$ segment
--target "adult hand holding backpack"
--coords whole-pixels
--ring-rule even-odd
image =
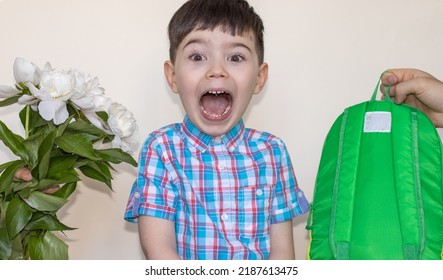
[[[381,80],[382,83],[381,90],[385,95],[385,86],[391,86],[389,93],[397,104],[405,103],[417,108],[426,114],[434,124],[437,127],[443,127],[443,83],[428,73],[415,69],[392,69],[387,71],[382,75]]]

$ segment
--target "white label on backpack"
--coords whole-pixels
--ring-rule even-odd
[[[391,112],[382,112],[379,111],[375,112],[366,112],[365,116],[364,125],[364,132],[369,133],[373,132],[377,132],[390,133],[391,131]]]

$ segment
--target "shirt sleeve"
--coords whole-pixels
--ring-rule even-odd
[[[141,215],[147,215],[170,220],[174,220],[175,214],[175,206],[177,199],[176,193],[169,179],[167,168],[165,166],[161,145],[153,137],[149,137],[145,143],[140,153],[137,178],[133,184],[129,197],[125,213],[124,219],[130,222],[137,222],[137,218]]]
[[[280,223],[291,219],[308,211],[309,209],[309,203],[303,192],[298,186],[296,178],[291,161],[291,160],[284,143],[280,141],[279,155],[280,153],[280,165],[277,169],[277,180],[274,191],[274,195],[272,202],[271,223]]]

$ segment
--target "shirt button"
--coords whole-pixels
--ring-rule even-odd
[[[263,194],[263,190],[262,189],[258,189],[256,192],[257,197],[258,196],[262,196]]]
[[[139,192],[135,192],[134,195],[134,197],[138,199],[139,197],[140,199],[140,193]]]
[[[299,191],[297,195],[299,199],[300,198],[303,198],[304,195],[302,191]]]
[[[230,217],[226,214],[222,214],[221,217],[221,218],[223,221],[227,221],[229,218]]]
[[[220,136],[216,136],[214,139],[214,142],[218,144],[221,143],[221,137]]]
[[[226,167],[226,165],[222,163],[221,162],[218,166],[219,171],[220,170],[224,170]]]

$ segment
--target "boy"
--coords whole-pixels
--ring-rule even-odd
[[[265,85],[268,74],[268,65],[264,63],[263,22],[245,0],[189,0],[171,18],[168,28],[170,43],[170,60],[164,63],[164,72],[171,90],[179,95],[186,113],[183,123],[169,125],[151,133],[144,144],[140,153],[138,175],[130,194],[125,216],[126,221],[138,222],[141,245],[147,259],[294,259],[292,218],[308,211],[308,203],[302,191],[298,188],[288,153],[283,142],[275,136],[244,127],[242,117],[253,95],[259,93]]]

